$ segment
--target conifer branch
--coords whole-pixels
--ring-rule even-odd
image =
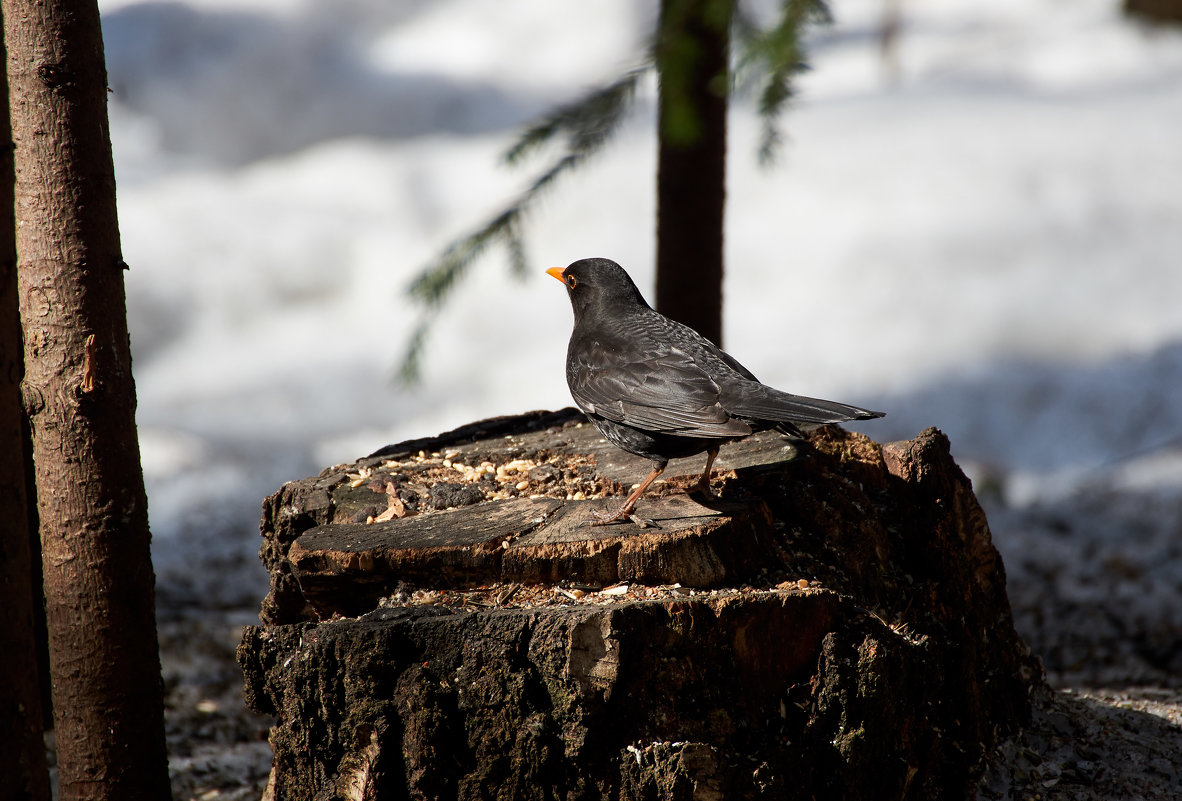
[[[748,24],[742,31],[746,40],[743,66],[749,69],[754,65],[762,76],[762,84],[757,105],[762,122],[762,132],[759,154],[760,163],[766,166],[774,162],[782,142],[778,124],[778,117],[795,92],[791,80],[799,73],[808,69],[801,40],[807,23],[831,23],[830,11],[823,0],[784,0],[777,23],[767,30],[759,30]]]
[[[413,385],[419,379],[421,357],[434,317],[458,281],[490,246],[501,243],[506,249],[512,274],[520,277],[529,273],[522,232],[524,217],[558,178],[575,169],[602,148],[626,117],[640,80],[652,65],[648,63],[628,72],[619,79],[590,93],[580,100],[563,106],[525,131],[501,159],[511,166],[518,166],[528,157],[560,135],[565,135],[565,152],[533,180],[526,190],[501,212],[476,230],[452,242],[435,261],[427,265],[412,281],[407,290],[408,297],[423,309],[423,314],[407,346],[398,369],[398,379],[404,385]]]

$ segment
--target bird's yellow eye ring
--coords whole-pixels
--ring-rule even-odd
[[[573,289],[577,286],[578,282],[574,275],[569,275],[564,276],[565,282],[570,289]]]

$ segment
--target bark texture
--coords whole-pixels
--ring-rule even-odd
[[[991,746],[1026,720],[1037,670],[1012,627],[1003,570],[982,512],[942,433],[930,428],[913,440],[885,445],[827,426],[796,446],[768,433],[725,447],[719,462],[723,501],[703,507],[677,493],[697,476],[698,459],[670,463],[671,481],[641,500],[640,510],[662,528],[577,526],[591,509],[648,469],[644,462],[604,447],[576,415],[539,414],[483,423],[439,438],[385,449],[381,454],[284,487],[264,504],[262,555],[274,580],[263,611],[270,624],[246,629],[239,651],[250,707],[275,717],[271,798],[672,799],[960,798]],[[452,508],[435,508],[431,498],[466,499],[467,493],[431,494],[440,482],[474,486],[484,495]],[[385,508],[386,521],[358,523]]]
[[[48,801],[50,793],[42,730],[43,719],[34,621],[41,616],[40,583],[34,596],[34,556],[40,557],[31,547],[32,533],[27,509],[29,500],[26,479],[26,460],[29,456],[20,391],[23,362],[17,290],[15,236],[13,159],[11,147],[4,147],[0,160],[0,600],[0,630],[4,631],[10,655],[0,685],[0,731],[11,733],[8,747],[0,750],[0,772],[19,797],[37,801]],[[0,115],[0,145],[12,140],[8,113]],[[6,76],[0,74],[0,96],[8,97]],[[40,574],[40,561],[38,557],[35,568]]]
[[[723,294],[723,235],[726,180],[727,113],[729,86],[729,37],[733,0],[662,0],[656,59],[659,71],[656,284],[656,310],[691,327],[721,346]]]
[[[18,273],[25,368],[23,396],[32,427],[44,573],[61,799],[165,799],[169,792],[163,729],[163,698],[157,650],[147,512],[134,419],[135,396],[131,370],[113,175],[106,110],[106,75],[96,2],[4,0],[3,10],[15,153]]]

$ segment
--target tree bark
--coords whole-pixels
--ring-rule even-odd
[[[659,81],[657,207],[656,308],[664,314],[686,324],[717,344],[722,344],[723,233],[726,180],[727,111],[729,87],[729,32],[733,3],[729,0],[663,0],[657,50]]]
[[[15,156],[18,274],[25,368],[23,399],[31,423],[41,534],[61,799],[166,799],[170,795],[163,727],[163,699],[154,614],[154,578],[150,559],[147,509],[134,419],[135,397],[131,368],[106,103],[106,77],[98,10],[96,2],[3,0]]]
[[[0,772],[19,797],[37,801],[48,801],[50,794],[42,728],[43,720],[34,621],[41,613],[38,594],[34,596],[31,540],[25,475],[28,452],[20,394],[23,360],[17,291],[14,204],[14,173],[11,147],[5,147],[0,158],[0,259],[0,522],[0,599],[0,630],[4,630],[9,653],[0,687],[0,731],[9,732],[10,746],[0,750]],[[0,145],[12,140],[8,113],[0,115]],[[0,74],[0,89],[5,100],[8,96],[6,76]]]

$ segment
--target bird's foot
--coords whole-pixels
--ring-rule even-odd
[[[721,500],[719,496],[714,493],[708,481],[700,481],[696,483],[685,490],[686,494],[692,496],[699,496],[703,498],[707,501],[717,501]]]
[[[653,527],[660,529],[659,525],[653,520],[641,517],[628,508],[624,507],[614,513],[599,511],[591,511],[592,519],[581,522],[580,526],[594,527],[629,521],[641,528]]]
[[[580,525],[586,527],[602,526],[625,521],[629,518],[629,511],[625,509],[621,509],[616,512],[612,513],[596,510],[592,510],[590,519],[584,520]]]

